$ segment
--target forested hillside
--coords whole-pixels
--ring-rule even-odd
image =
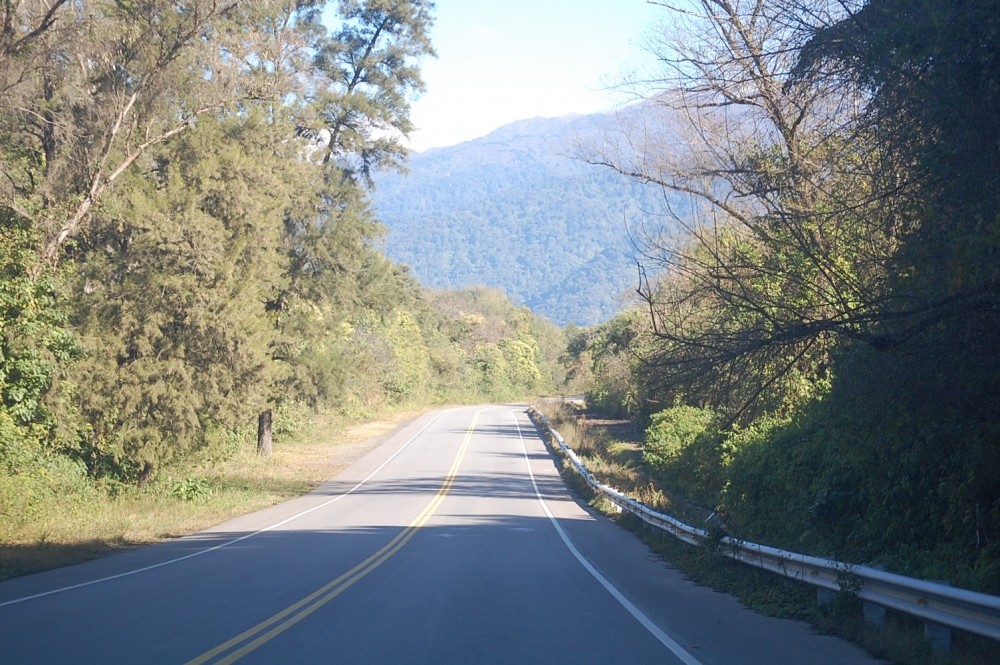
[[[369,416],[389,406],[450,400],[509,399],[543,390],[554,382],[562,332],[496,293],[479,290],[445,295],[426,291],[377,249],[383,231],[369,203],[370,177],[405,158],[400,140],[410,129],[409,98],[422,87],[418,62],[433,51],[428,39],[432,4],[415,0],[338,2],[322,23],[323,3],[242,2],[225,7],[213,2],[68,2],[3,4],[0,48],[0,537],[5,539],[56,501],[93,501],[94,493],[131,491],[155,483],[162,469],[182,459],[215,459],[246,447],[269,453],[272,432],[282,432],[286,415],[334,410],[351,417]]]
[[[662,194],[610,171],[572,159],[579,142],[598,141],[604,133],[617,131],[618,121],[612,114],[518,121],[477,140],[412,155],[407,176],[391,173],[379,174],[374,198],[380,217],[390,230],[386,243],[386,254],[414,268],[414,274],[424,283],[441,289],[483,284],[495,287],[559,324],[589,325],[607,320],[623,307],[622,294],[634,287],[637,277],[628,225],[661,225]]]
[[[650,37],[663,66],[645,92],[665,123],[686,128],[683,147],[656,141],[656,117],[635,125],[617,142],[595,148],[588,159],[698,200],[699,218],[680,219],[692,233],[684,245],[646,244],[643,304],[571,342],[576,376],[592,378],[591,403],[634,418],[647,428],[642,460],[663,486],[718,510],[738,537],[851,562],[877,563],[893,571],[1000,593],[1000,262],[997,248],[1000,231],[1000,18],[993,1],[955,3],[938,0],[870,0],[866,3],[701,0],[699,13],[664,10],[664,25]]]

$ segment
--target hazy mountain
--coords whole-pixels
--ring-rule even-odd
[[[586,326],[608,319],[621,308],[621,294],[634,286],[636,275],[625,219],[632,225],[646,211],[659,209],[661,191],[637,184],[608,170],[568,158],[576,141],[593,137],[616,121],[611,115],[600,114],[517,121],[476,140],[412,154],[408,175],[381,174],[374,199],[381,218],[390,230],[386,248],[390,257],[412,266],[421,283],[432,287],[451,288],[480,284],[495,287],[561,325],[571,322]]]

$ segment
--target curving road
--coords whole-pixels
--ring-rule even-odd
[[[658,560],[636,538],[574,500],[561,481],[549,453],[521,407],[491,406],[437,411],[412,421],[354,466],[306,496],[175,541],[0,584],[0,663],[162,663],[197,665],[205,663],[644,663],[702,665],[768,664],[853,665],[877,662],[843,641],[811,634],[804,624],[761,617],[739,606],[732,598],[692,584]]]

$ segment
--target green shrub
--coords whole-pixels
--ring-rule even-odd
[[[722,493],[726,485],[726,464],[728,460],[728,450],[725,436],[719,431],[717,414],[709,409],[679,405],[652,415],[651,424],[647,430],[643,453],[643,459],[664,486],[708,507],[716,507],[720,502]]]
[[[45,470],[41,468],[36,468],[28,473],[8,474],[0,468],[0,525],[7,527],[13,527],[31,521],[37,517],[42,503],[51,492],[51,487]],[[0,528],[0,534],[5,530]]]
[[[655,470],[661,470],[677,459],[683,451],[693,444],[698,437],[706,433],[712,425],[716,417],[712,410],[679,405],[664,410],[652,416],[651,423],[647,429],[643,451],[643,461]]]
[[[311,421],[311,413],[308,407],[300,403],[286,401],[281,403],[274,409],[273,418],[273,436],[279,441],[291,438],[298,434],[308,427]],[[233,445],[237,450],[248,440],[252,440],[256,431],[251,427],[227,431],[227,441],[240,442]]]
[[[211,497],[213,491],[209,483],[205,479],[189,477],[176,483],[171,490],[170,494],[179,499],[186,501],[191,501],[202,502]]]

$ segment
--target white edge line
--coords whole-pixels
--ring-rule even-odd
[[[133,575],[173,564],[221,549],[275,529],[308,514],[332,504],[353,493],[377,474],[405,449],[433,423],[445,411],[440,411],[388,458],[372,472],[349,490],[333,498],[318,505],[298,513],[272,525],[218,545],[183,556],[130,571],[48,591],[0,603],[0,607],[3,607],[117,579]]]
[[[630,601],[609,581],[589,563],[574,546],[546,504],[541,494],[532,470],[526,446],[517,417],[517,411],[511,411],[516,427],[527,467],[529,477],[533,486],[536,496],[543,510],[567,548],[588,572],[641,624],[659,641],[666,647],[686,665],[703,665],[701,663],[657,626],[640,610]]]

